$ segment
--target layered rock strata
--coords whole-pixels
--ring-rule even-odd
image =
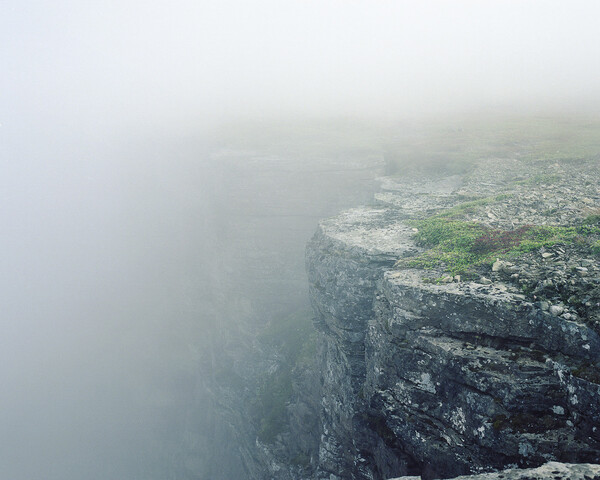
[[[463,184],[455,178],[433,181],[415,192],[414,186],[388,182],[387,190],[378,196],[379,206],[354,209],[323,222],[307,248],[307,272],[320,340],[321,404],[317,477],[335,479],[381,479],[404,475],[420,475],[424,478],[444,478],[511,467],[536,467],[547,461],[600,463],[600,338],[593,323],[586,321],[586,311],[594,308],[596,298],[589,294],[588,306],[549,308],[556,299],[543,297],[524,287],[543,283],[544,278],[534,278],[538,270],[551,277],[546,269],[529,268],[529,276],[507,263],[479,281],[432,283],[422,270],[392,268],[398,259],[420,253],[405,219],[461,204],[466,193],[504,193],[509,189],[521,191],[522,181],[508,182],[505,176],[482,188],[482,178],[494,177],[493,163],[484,164]],[[532,181],[523,197],[507,195],[491,207],[483,202],[471,213],[474,220],[494,226],[515,227],[515,217],[526,223],[552,223],[552,219],[529,205],[538,186],[538,208],[563,202]],[[578,195],[558,220],[582,219],[591,208],[599,208],[598,178],[592,173],[586,181],[567,187],[559,183],[552,188],[557,192],[585,190],[585,202]],[[598,256],[586,260],[584,274],[591,293],[599,281],[587,272],[598,272]],[[531,253],[541,257],[530,265],[546,261],[555,254]],[[523,173],[513,168],[513,178]],[[549,268],[556,274],[562,265]]]

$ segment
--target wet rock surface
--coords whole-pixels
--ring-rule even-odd
[[[473,281],[444,273],[443,265],[435,274],[440,279],[432,283],[430,271],[393,267],[396,259],[418,255],[424,247],[414,244],[415,229],[408,222],[472,202],[459,210],[461,221],[475,222],[490,228],[514,229],[524,225],[571,225],[598,214],[600,207],[600,174],[597,160],[558,162],[549,166],[516,160],[501,164],[493,159],[481,162],[468,176],[433,180],[387,179],[374,207],[357,208],[323,222],[307,248],[307,268],[320,345],[319,365],[321,384],[319,451],[315,478],[344,479],[381,479],[415,474],[427,478],[445,478],[515,467],[536,467],[548,461],[600,464],[600,339],[598,326],[600,306],[600,257],[589,248],[596,238],[548,246],[511,258],[480,265]]]

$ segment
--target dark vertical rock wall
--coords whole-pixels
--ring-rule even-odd
[[[387,210],[356,209],[346,212],[341,222],[323,222],[308,246],[307,263],[311,297],[316,315],[316,325],[320,333],[321,353],[319,360],[322,378],[322,426],[323,430],[319,451],[319,466],[323,473],[333,475],[337,478],[371,478],[373,461],[371,444],[373,440],[368,428],[369,418],[364,415],[365,409],[364,382],[366,373],[365,354],[365,338],[368,322],[373,316],[373,299],[376,283],[386,269],[392,266],[395,259],[414,247],[402,243],[402,239],[408,237],[409,228],[398,225]],[[386,224],[384,230],[378,230],[378,226]],[[366,241],[366,249],[360,246]]]

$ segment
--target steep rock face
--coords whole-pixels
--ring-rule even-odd
[[[437,476],[451,476],[472,472],[480,468],[502,468],[508,465],[533,466],[550,459],[577,462],[600,462],[600,435],[596,428],[600,419],[600,387],[570,373],[584,364],[597,361],[600,339],[596,333],[587,327],[543,312],[517,294],[497,287],[471,284],[428,285],[422,283],[418,272],[397,272],[384,275],[375,303],[375,315],[370,324],[366,344],[367,379],[365,391],[374,415],[378,415],[394,440],[410,451],[426,470]]]
[[[373,297],[377,282],[385,270],[391,267],[396,259],[417,249],[409,239],[411,230],[404,225],[393,211],[388,209],[371,209],[367,207],[348,211],[339,218],[322,223],[307,249],[307,268],[312,302],[317,316],[316,325],[321,334],[320,358],[322,391],[321,412],[322,433],[319,452],[319,466],[322,471],[340,478],[372,478],[372,466],[377,463],[371,459],[371,434],[363,424],[364,400],[363,389],[366,372],[364,341],[368,322],[373,316]]]
[[[488,273],[495,281],[433,283],[418,270],[392,268],[395,260],[419,252],[412,239],[413,231],[404,221],[416,213],[460,204],[460,197],[449,192],[458,182],[428,185],[429,192],[409,193],[405,199],[398,184],[393,187],[399,192],[379,196],[380,207],[354,209],[323,222],[307,248],[307,266],[311,298],[320,335],[321,409],[317,477],[336,479],[382,479],[405,475],[421,475],[425,478],[441,478],[506,468],[538,466],[549,460],[600,463],[600,390],[597,367],[600,363],[600,339],[596,330],[574,313],[566,316],[523,293],[514,269],[503,275]],[[496,223],[504,211],[497,205],[492,213],[482,201],[483,217]],[[511,209],[523,208],[509,200]],[[574,208],[572,216],[582,215]]]

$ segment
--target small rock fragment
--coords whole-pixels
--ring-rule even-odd
[[[513,264],[509,262],[498,259],[497,259],[492,266],[492,271],[495,272],[504,272],[513,270],[514,264]]]

